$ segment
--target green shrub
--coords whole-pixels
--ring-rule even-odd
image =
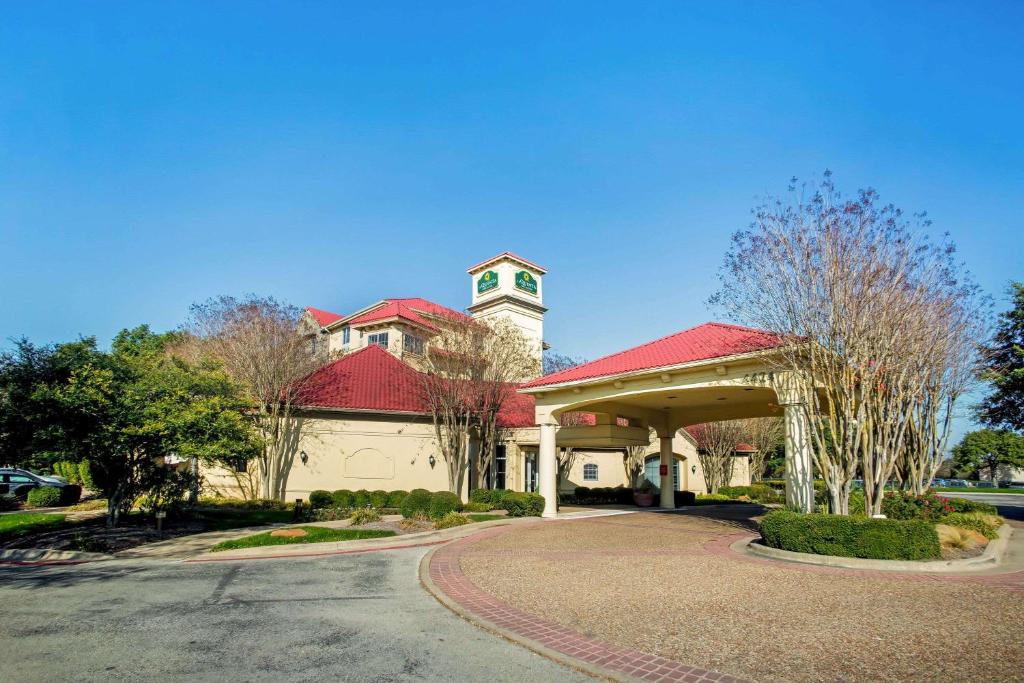
[[[60,489],[60,505],[67,506],[76,504],[80,501],[82,492],[82,486],[75,484],[70,484]]]
[[[727,501],[731,500],[731,496],[721,493],[700,493],[696,495],[696,499],[706,501]]]
[[[331,492],[324,490],[314,490],[309,493],[308,499],[309,507],[315,509],[330,507],[334,501]]]
[[[763,484],[755,484],[748,486],[721,487],[718,492],[731,498],[738,498],[745,497],[753,501],[764,503],[780,503],[784,502],[785,496],[776,492],[775,490],[768,486]]]
[[[508,489],[474,489],[470,495],[470,502],[488,504],[492,506],[490,509],[500,507],[501,503],[510,492]]]
[[[92,474],[91,464],[88,460],[82,459],[77,465],[79,476],[79,482],[85,489],[95,490],[95,483]]]
[[[381,521],[381,514],[377,509],[371,508],[355,508],[349,517],[353,526],[356,526]]]
[[[766,514],[761,523],[761,533],[766,546],[795,552],[861,558],[897,560],[920,560],[938,558],[940,550],[938,537],[933,524],[919,520],[874,519],[822,514],[805,514],[779,510]]]
[[[945,515],[956,510],[950,504],[949,500],[936,494],[930,490],[919,496],[907,491],[886,491],[882,499],[881,511],[887,518],[897,520],[921,520],[935,523]]]
[[[400,507],[402,516],[407,519],[412,519],[422,515],[424,516],[428,515],[431,501],[431,493],[424,489],[414,489],[403,500]]]
[[[941,523],[978,532],[991,540],[998,537],[998,530],[1005,521],[997,515],[979,512],[954,512],[942,517]]]
[[[471,519],[457,512],[450,512],[434,521],[434,529],[444,529],[471,523]]]
[[[370,499],[369,490],[361,489],[354,492],[353,497],[353,507],[367,507],[370,503]]]
[[[353,491],[342,489],[340,490],[335,490],[331,495],[332,501],[331,505],[336,508],[340,508],[345,509],[353,507],[354,497]]]
[[[20,508],[20,502],[16,496],[12,494],[0,494],[0,511],[6,512],[16,510]]]
[[[380,509],[388,506],[389,496],[388,492],[381,490],[375,490],[369,493],[369,499],[370,505],[374,508]]]
[[[28,504],[35,507],[51,507],[59,505],[61,500],[61,494],[59,488],[48,486],[44,486],[32,489],[28,492],[27,499]]]
[[[696,496],[695,492],[689,491],[676,491],[674,499],[676,507],[690,505],[694,505],[696,501]]]
[[[586,486],[580,486],[576,487],[574,492],[577,500],[581,503],[588,502],[591,498],[591,488]]]
[[[433,519],[439,519],[452,512],[459,512],[462,508],[462,503],[457,495],[449,491],[436,492],[431,495],[428,512],[429,516]]]
[[[386,507],[393,508],[400,508],[403,500],[408,495],[408,491],[396,490],[388,493],[388,498]]]
[[[463,506],[463,512],[474,512],[478,513],[491,511],[492,507],[489,503],[475,502],[471,501]]]
[[[251,499],[231,498],[220,496],[214,496],[212,497],[203,497],[199,498],[199,505],[202,507],[209,507],[248,510],[261,510],[288,511],[294,509],[294,503],[290,502],[281,501],[274,499]]]
[[[545,501],[542,495],[534,493],[510,492],[502,502],[502,506],[507,512],[509,517],[535,516],[539,516],[543,513]]]
[[[982,513],[992,515],[999,515],[996,507],[990,504],[978,501],[959,498],[946,499],[953,512],[970,513]]]

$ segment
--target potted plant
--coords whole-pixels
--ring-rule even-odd
[[[654,503],[655,488],[651,482],[645,478],[640,481],[638,485],[634,490],[633,495],[633,499],[636,505],[640,507],[652,507]]]

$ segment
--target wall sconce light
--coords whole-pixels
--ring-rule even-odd
[[[434,467],[436,463],[436,459],[432,453],[428,458],[428,462],[431,468],[435,468]]]
[[[696,470],[697,469],[695,464],[693,465],[691,465],[691,473],[694,474],[695,474]]]
[[[300,452],[300,459],[303,465],[306,465],[309,457],[307,453],[304,450]]]

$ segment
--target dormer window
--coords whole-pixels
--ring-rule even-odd
[[[342,344],[345,346],[349,345],[350,341],[350,329],[347,325],[342,328]]]
[[[368,335],[367,340],[367,345],[378,345],[386,350],[389,346],[388,332],[380,332]]]
[[[417,355],[423,355],[424,351],[424,342],[422,338],[411,334],[403,334],[403,346],[405,352]]]

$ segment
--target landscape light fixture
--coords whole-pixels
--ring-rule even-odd
[[[306,465],[308,461],[308,455],[304,450],[300,452],[300,459],[303,465]]]
[[[695,464],[693,465],[691,465],[691,473],[694,474],[695,474],[696,470],[697,469]]]
[[[428,459],[428,462],[431,468],[435,468],[434,467],[436,463],[436,460],[433,454],[431,454]]]

